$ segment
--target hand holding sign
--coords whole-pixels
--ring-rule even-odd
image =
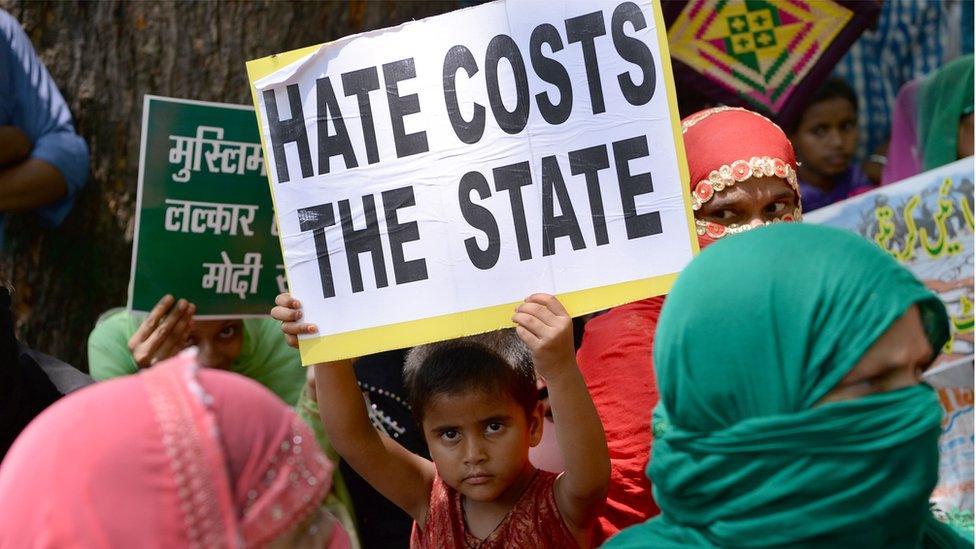
[[[303,319],[319,327],[314,336],[297,328],[298,317],[282,315],[286,337],[300,339],[303,362],[309,364],[483,332],[505,326],[517,301],[534,290],[559,296],[569,313],[579,315],[664,292],[697,250],[683,171],[685,167],[660,5],[654,0],[582,0],[554,3],[506,0],[247,63],[264,146],[290,292],[304,303]]]
[[[159,301],[129,340],[128,347],[139,368],[147,368],[159,361],[173,356],[185,347],[192,327],[192,319],[197,307],[183,299],[176,301],[172,295],[167,294]]]
[[[563,306],[554,296],[539,293],[529,296],[517,309],[511,320],[517,324],[516,332],[532,352],[534,365],[538,373],[547,380],[566,371],[569,364],[575,366],[575,351],[573,339],[573,326],[572,319]]]
[[[281,293],[275,299],[276,306],[272,309],[270,314],[273,319],[281,322],[281,329],[288,345],[294,348],[298,348],[298,340],[297,336],[303,334],[313,334],[317,332],[317,327],[313,324],[298,322],[304,317],[301,308],[301,304],[297,299],[293,299],[289,293]]]

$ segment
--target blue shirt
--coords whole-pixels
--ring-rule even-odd
[[[18,22],[6,11],[0,10],[0,125],[12,125],[24,132],[32,144],[31,157],[41,159],[54,166],[63,175],[67,188],[67,195],[57,202],[41,207],[36,210],[44,222],[52,226],[59,224],[70,211],[78,191],[86,182],[88,175],[88,148],[83,139],[75,133],[70,112],[62,96],[42,62],[38,58],[27,36]],[[0,242],[2,242],[4,229],[3,214],[0,214]]]

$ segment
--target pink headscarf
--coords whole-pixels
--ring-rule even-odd
[[[192,352],[186,352],[139,374],[101,383],[64,398],[44,412],[17,438],[0,469],[0,547],[250,547],[263,545],[292,530],[316,511],[331,484],[332,463],[325,458],[308,427],[282,402],[259,384],[236,374],[197,367]],[[332,547],[348,545],[348,539],[338,523],[333,523]]]

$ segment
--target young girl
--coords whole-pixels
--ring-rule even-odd
[[[853,161],[859,138],[857,114],[857,98],[854,92],[843,80],[831,77],[812,96],[797,124],[788,131],[799,162],[798,175],[804,211],[812,211],[871,189],[873,185],[861,169]]]
[[[372,427],[349,360],[315,365],[319,405],[326,431],[340,455],[376,489],[415,518],[411,547],[590,547],[593,522],[603,504],[609,480],[609,460],[603,429],[575,361],[571,317],[553,295],[534,294],[518,307],[513,317],[518,335],[532,351],[534,366],[546,381],[566,472],[558,475],[538,470],[528,460],[529,448],[538,444],[542,434],[543,415],[532,370],[525,367],[515,367],[488,347],[464,339],[440,345],[405,375],[413,412],[421,425],[433,462],[411,453]],[[293,301],[281,305],[295,307]]]

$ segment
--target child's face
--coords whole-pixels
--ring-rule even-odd
[[[493,501],[519,495],[508,493],[532,469],[528,459],[528,449],[538,444],[542,433],[542,410],[538,405],[532,415],[527,418],[523,408],[512,399],[479,391],[465,393],[435,395],[427,405],[424,416],[423,429],[432,458],[442,479],[466,497],[476,501]]]
[[[824,176],[834,177],[843,173],[850,165],[857,146],[859,134],[857,122],[857,113],[852,103],[847,99],[835,97],[812,105],[806,110],[795,133],[791,138],[802,167]]]

